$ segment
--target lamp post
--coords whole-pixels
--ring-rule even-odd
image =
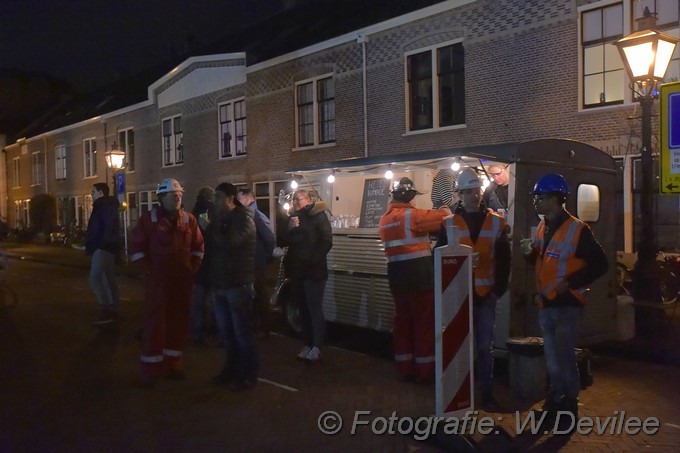
[[[114,193],[120,203],[121,209],[123,216],[124,248],[124,256],[127,261],[127,205],[125,201],[125,173],[123,172],[117,173],[121,170],[125,168],[125,163],[126,153],[118,148],[116,142],[114,142],[111,149],[103,154],[108,168],[112,169],[113,177],[113,183]]]
[[[638,31],[621,39],[615,43],[619,51],[642,111],[642,147],[641,151],[642,185],[640,204],[642,219],[642,233],[638,248],[638,258],[633,271],[633,295],[636,300],[661,301],[661,297],[659,267],[656,258],[658,247],[654,228],[655,214],[653,191],[652,128],[651,122],[652,108],[656,94],[656,85],[663,80],[678,40],[655,30],[656,19],[646,7],[642,18],[638,20]]]

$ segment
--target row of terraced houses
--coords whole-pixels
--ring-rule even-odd
[[[144,97],[122,106],[114,93],[86,109],[58,110],[28,136],[4,145],[2,215],[12,228],[31,226],[29,203],[36,194],[49,193],[58,200],[57,223],[85,225],[91,210],[91,184],[113,179],[102,154],[115,145],[127,153],[125,188],[128,227],[156,203],[154,191],[158,182],[167,177],[177,178],[186,189],[185,203],[189,209],[199,188],[228,181],[255,189],[261,209],[277,220],[277,194],[289,184],[292,169],[309,166],[333,168],[333,162],[353,158],[372,158],[373,162],[386,164],[400,154],[519,142],[549,136],[587,142],[613,155],[619,164],[619,247],[631,249],[636,241],[632,232],[637,215],[640,132],[639,111],[614,42],[633,31],[645,5],[658,14],[658,30],[680,37],[678,0],[451,0],[439,2],[414,1],[408,11],[392,17],[384,15],[372,23],[361,23],[362,11],[307,19],[325,21],[327,27],[296,21],[295,10],[290,11],[285,24],[263,23],[210,53],[190,57],[159,78],[148,82]],[[678,196],[656,196],[659,241],[666,249],[680,246]],[[680,61],[677,50],[667,74],[667,81],[680,79]],[[655,116],[654,135],[658,138],[658,120]],[[314,29],[322,39],[309,38]]]

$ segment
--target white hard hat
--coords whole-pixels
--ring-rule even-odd
[[[457,178],[456,190],[461,191],[467,189],[481,188],[482,184],[476,172],[470,169],[465,170],[461,171]]]
[[[178,191],[183,192],[185,191],[180,184],[176,179],[172,178],[166,178],[161,181],[157,188],[156,194],[159,194]]]

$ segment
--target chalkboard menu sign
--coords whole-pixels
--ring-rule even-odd
[[[390,190],[390,180],[383,178],[377,178],[375,179],[369,179],[365,180],[359,226],[361,228],[377,228],[381,217],[386,212]]]

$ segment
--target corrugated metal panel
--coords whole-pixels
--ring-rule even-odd
[[[377,232],[371,234],[339,234],[335,231],[333,247],[328,256],[329,275],[324,294],[323,308],[326,319],[333,322],[364,327],[380,331],[391,331],[394,307],[387,279],[386,261],[382,242],[377,236]]]

